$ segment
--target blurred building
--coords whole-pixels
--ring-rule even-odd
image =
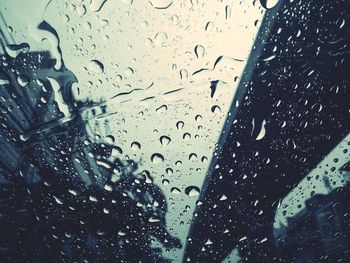
[[[336,188],[332,190],[326,177],[324,177],[325,183],[330,191],[328,194],[317,194],[308,199],[305,203],[306,207],[292,217],[287,218],[287,225],[275,229],[274,233],[279,251],[283,256],[288,258],[293,262],[347,262],[350,258],[350,205],[348,201],[350,196],[350,185],[346,184],[345,186]]]

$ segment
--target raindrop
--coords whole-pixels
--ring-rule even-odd
[[[57,204],[61,204],[62,206],[63,202],[63,201],[59,198],[55,196],[53,196]]]
[[[171,189],[171,193],[174,194],[181,194],[181,190],[180,189],[176,187],[172,187]]]
[[[149,38],[148,37],[145,41],[146,46],[148,47],[152,47],[153,45],[153,40]]]
[[[91,60],[88,65],[88,69],[93,72],[96,73],[103,73],[104,71],[104,66],[100,61],[96,60]]]
[[[76,11],[78,15],[78,16],[82,16],[86,14],[86,7],[83,5],[81,5],[77,7]]]
[[[161,144],[164,146],[168,145],[171,141],[171,138],[167,136],[161,136],[160,139]]]
[[[265,8],[268,9],[270,9],[276,6],[279,1],[280,0],[260,0],[261,5]]]
[[[163,105],[156,109],[157,114],[158,113],[161,113],[167,111],[168,108],[167,105],[163,104]]]
[[[115,157],[123,153],[123,150],[119,147],[114,145],[112,150],[111,155],[113,157]]]
[[[192,136],[188,133],[184,133],[183,136],[183,140],[189,140],[191,137]]]
[[[155,37],[155,44],[159,46],[163,44],[163,43],[167,41],[168,37],[166,33],[164,32],[160,32],[156,34]]]
[[[122,76],[120,75],[118,75],[117,74],[116,79],[118,82],[122,81]]]
[[[212,245],[213,243],[209,238],[205,243],[205,245]]]
[[[176,126],[178,130],[182,130],[184,126],[184,122],[182,121],[178,121],[176,124]]]
[[[134,150],[140,150],[141,148],[141,144],[138,142],[135,141],[131,143],[131,149]]]
[[[27,86],[29,82],[29,78],[27,76],[21,75],[19,77],[18,75],[17,81],[20,86],[23,87]]]
[[[100,11],[100,10],[104,4],[107,0],[90,0],[90,7],[91,11],[96,12]]]
[[[134,70],[130,67],[129,67],[125,69],[125,74],[128,76],[130,76],[134,74]]]
[[[227,196],[223,194],[220,198],[219,200],[222,201],[227,200]]]
[[[162,182],[163,185],[169,185],[169,183],[170,183],[168,179],[163,179]]]
[[[113,189],[113,187],[109,184],[105,184],[104,189],[107,191],[111,192]]]
[[[202,116],[200,115],[196,115],[195,118],[196,121],[200,121],[202,118]]]
[[[256,139],[256,140],[260,140],[265,137],[266,132],[265,128],[266,122],[267,121],[263,120],[261,128],[259,133]]]
[[[115,142],[115,138],[111,135],[107,135],[106,138],[106,142],[109,144],[113,144]]]
[[[156,164],[160,163],[164,161],[164,156],[158,153],[154,153],[153,155],[152,153],[151,160],[154,164]]]
[[[211,111],[214,113],[218,113],[221,112],[221,108],[217,105],[215,105],[211,107]]]
[[[273,59],[277,56],[273,54],[273,55],[270,56],[262,60],[266,62],[269,61],[273,60]]]
[[[188,71],[185,69],[181,69],[180,72],[180,78],[183,79],[187,79],[188,77]]]
[[[195,49],[194,47],[195,54],[197,58],[204,57],[205,51],[204,47],[201,45],[196,45]]]
[[[200,192],[200,188],[196,186],[189,186],[185,188],[185,194],[189,196],[190,197],[199,196]]]
[[[192,152],[189,156],[189,160],[193,161],[197,160],[197,154],[193,153]]]
[[[210,21],[206,23],[205,27],[205,31],[210,31],[214,29],[214,23]]]
[[[166,171],[166,172],[168,175],[172,175],[173,174],[173,170],[171,168],[167,168]]]
[[[171,6],[171,5],[173,2],[173,0],[151,0],[150,2],[154,8],[159,9],[166,9]]]

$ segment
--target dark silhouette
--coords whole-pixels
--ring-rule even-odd
[[[220,262],[237,246],[243,261],[252,262],[271,262],[283,260],[276,253],[272,232],[276,207],[281,199],[328,153],[350,132],[349,112],[350,90],[350,76],[348,72],[350,65],[350,28],[343,25],[349,20],[350,1],[280,1],[279,5],[268,12],[262,24],[236,94],[218,145],[217,150],[199,199],[203,204],[197,207],[196,216],[193,220],[183,260],[193,262]]]

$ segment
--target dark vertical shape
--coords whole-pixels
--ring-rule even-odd
[[[280,6],[268,12],[263,23],[240,84],[220,139],[217,154],[212,163],[200,199],[203,204],[197,207],[185,251],[184,262],[221,262],[236,246],[240,248],[241,256],[246,257],[249,262],[273,262],[274,254],[274,242],[272,236],[272,228],[275,210],[278,202],[346,135],[350,132],[350,120],[349,105],[350,100],[349,73],[350,62],[349,27],[345,25],[350,21],[350,1],[327,1],[323,0],[301,1],[281,1]],[[265,128],[266,134],[257,140],[261,128]],[[238,109],[235,101],[239,102]]]

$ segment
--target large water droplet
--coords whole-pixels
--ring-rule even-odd
[[[76,10],[76,11],[78,15],[78,16],[82,16],[86,14],[86,9],[85,5],[79,5]]]
[[[132,76],[134,73],[134,69],[130,67],[129,67],[125,69],[125,72],[126,76]]]
[[[17,81],[20,86],[23,87],[27,86],[29,83],[29,78],[27,76],[21,75],[19,77],[18,75]]]
[[[166,9],[171,6],[171,5],[173,2],[173,0],[151,0],[150,2],[154,8],[159,9]]]
[[[103,73],[104,71],[104,66],[100,61],[96,60],[91,60],[88,65],[88,69],[93,72],[96,73]]]
[[[157,33],[155,37],[155,41],[154,43],[159,46],[160,45],[161,45],[167,41],[168,37],[166,33],[164,32],[161,32]]]
[[[256,139],[256,140],[260,140],[265,137],[266,132],[265,128],[266,122],[267,121],[263,120],[261,128],[259,133]]]
[[[100,10],[104,4],[107,0],[90,0],[90,7],[91,11],[96,12],[100,11]]]
[[[172,168],[168,168],[167,167],[166,172],[168,175],[172,175],[173,173],[173,169]]]
[[[185,188],[185,192],[187,196],[188,195],[190,197],[198,196],[200,193],[200,188],[196,186],[189,186]]]
[[[178,130],[182,130],[184,126],[184,122],[182,121],[178,121],[176,124],[176,126]]]
[[[196,45],[195,49],[194,47],[195,54],[197,58],[201,58],[204,57],[205,51],[204,47],[201,45]]]
[[[170,183],[168,179],[163,179],[162,182],[163,185],[168,185]]]
[[[270,9],[276,6],[279,1],[280,0],[260,0],[261,5],[265,8],[268,9]]]
[[[136,142],[132,142],[131,147],[132,150],[137,150],[141,149],[141,144],[140,143],[135,141]]]
[[[193,161],[197,160],[197,154],[193,153],[192,152],[189,156],[189,160]]]
[[[215,105],[211,107],[211,111],[214,113],[218,113],[221,112],[221,108],[217,105]]]
[[[116,141],[115,140],[114,136],[110,135],[107,135],[106,137],[106,141],[108,144],[112,144]]]
[[[167,105],[163,104],[163,105],[156,109],[157,114],[158,113],[162,113],[168,110],[168,109]]]
[[[160,163],[164,161],[164,156],[158,153],[154,153],[153,155],[152,153],[151,160],[154,164],[156,164]]]
[[[57,204],[61,204],[62,206],[63,202],[60,198],[59,198],[55,196],[52,197],[55,199],[55,200]]]
[[[171,138],[167,136],[161,136],[160,139],[161,144],[164,146],[168,145],[171,141]]]
[[[171,189],[171,193],[174,194],[181,194],[181,190],[180,189],[176,187],[172,187]]]

